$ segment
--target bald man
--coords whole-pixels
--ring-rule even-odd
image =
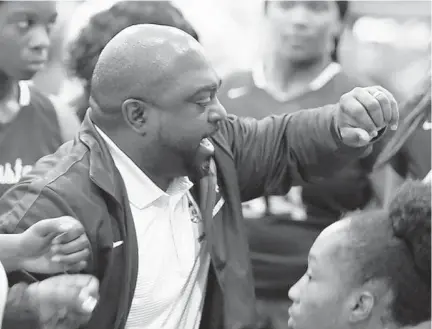
[[[100,300],[86,328],[98,329],[149,328],[211,329],[268,328],[258,321],[255,310],[255,297],[241,212],[241,202],[267,194],[286,193],[292,185],[315,180],[336,171],[351,160],[363,155],[386,127],[396,125],[398,120],[397,105],[392,95],[380,87],[357,89],[342,96],[338,104],[296,113],[257,120],[228,117],[216,96],[221,81],[207,60],[199,44],[190,36],[174,28],[150,25],[135,25],[116,35],[104,49],[94,70],[89,110],[77,139],[39,162],[33,172],[0,200],[1,214],[8,213],[10,233],[20,232],[41,219],[68,215],[79,219],[85,227],[92,246],[92,258],[85,272],[96,275],[100,280]]]

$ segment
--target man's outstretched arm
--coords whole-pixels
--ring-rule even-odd
[[[221,131],[231,148],[237,170],[242,200],[246,201],[263,195],[287,193],[291,186],[330,176],[352,161],[364,155],[387,126],[397,126],[399,115],[396,101],[390,93],[381,87],[369,87],[367,88],[357,88],[342,96],[338,104],[325,106],[320,108],[302,111],[290,115],[272,116],[260,120],[231,117],[221,125]]]

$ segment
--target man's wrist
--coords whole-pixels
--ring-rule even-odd
[[[24,256],[22,250],[22,244],[23,238],[22,234],[9,234],[2,238],[4,238],[5,247],[3,249],[1,260],[7,272],[9,272],[22,269],[22,264],[24,261]]]

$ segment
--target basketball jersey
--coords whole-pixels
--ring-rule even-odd
[[[4,194],[12,185],[17,183],[23,176],[31,170],[33,166],[41,157],[55,152],[62,143],[62,137],[57,117],[56,111],[51,101],[39,91],[24,81],[19,84],[20,90],[19,103],[21,108],[15,118],[10,122],[4,125],[0,125],[0,196]]]

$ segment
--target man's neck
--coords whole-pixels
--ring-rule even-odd
[[[19,89],[18,82],[10,78],[6,75],[0,71],[0,124],[2,125],[6,124],[10,122],[15,118],[18,113],[20,109],[19,96]]]
[[[13,80],[4,73],[0,71],[0,103],[3,103],[8,101],[14,98],[17,99],[18,97],[18,93],[17,88],[18,82]]]
[[[302,92],[307,89],[309,85],[331,62],[330,57],[325,57],[319,58],[305,62],[293,62],[277,53],[272,53],[264,63],[264,75],[266,83],[266,88],[275,93],[276,94],[285,94],[288,98]]]
[[[109,137],[117,146],[120,150],[130,158],[139,169],[144,172],[149,179],[163,191],[166,191],[174,178],[184,176],[176,172],[172,165],[178,163],[173,159],[163,158],[161,151],[156,151],[154,147],[149,147],[144,151],[143,141],[139,141],[143,148],[136,148],[137,143],[130,142],[124,132],[119,131],[117,132],[106,133]]]

